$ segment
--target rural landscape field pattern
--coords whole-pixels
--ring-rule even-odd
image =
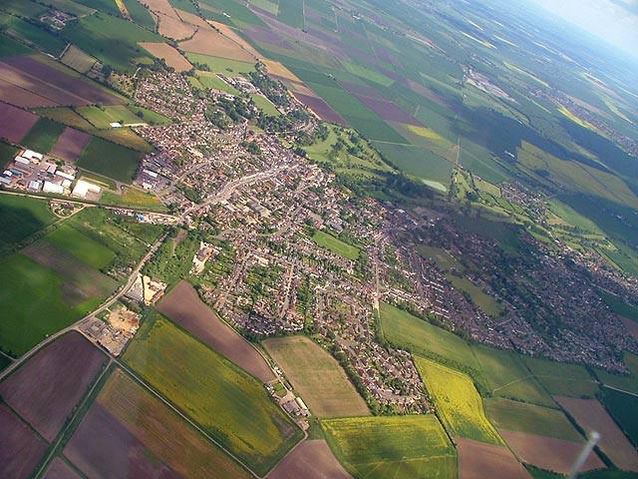
[[[325,0],[0,0],[0,477],[10,479],[144,478],[401,479],[554,479],[566,477],[593,430],[601,437],[577,473],[585,479],[632,479],[638,473],[638,58],[545,11],[533,1]],[[635,2],[603,0],[632,18],[638,18]]]

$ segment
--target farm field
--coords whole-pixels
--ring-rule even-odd
[[[459,479],[483,479],[489,477],[500,477],[510,479],[531,479],[530,475],[514,456],[506,447],[482,443],[474,440],[462,438],[464,439],[459,439],[457,447],[458,451],[458,457]]]
[[[312,237],[313,241],[318,245],[346,258],[352,260],[356,260],[360,253],[360,249],[355,246],[348,244],[329,234],[322,231],[316,231]]]
[[[602,388],[601,393],[601,399],[602,403],[610,414],[620,426],[634,446],[638,447],[638,397],[608,388]]]
[[[124,355],[124,360],[157,390],[183,411],[220,443],[258,473],[263,474],[272,468],[294,444],[301,439],[301,432],[268,396],[261,383],[218,354],[180,330],[164,319],[158,317],[145,321],[140,331]]]
[[[53,146],[49,153],[53,156],[68,161],[74,161],[78,159],[84,149],[91,139],[91,136],[81,131],[68,127],[66,127]]]
[[[135,68],[134,61],[150,62],[153,58],[144,49],[138,46],[138,42],[163,42],[163,37],[123,19],[98,12],[92,15],[81,18],[78,22],[71,23],[61,31],[61,35],[70,42],[81,46],[85,52],[116,69],[133,72]]]
[[[307,439],[301,444],[288,456],[283,459],[269,475],[269,479],[287,479],[297,477],[302,477],[306,479],[321,479],[325,478],[336,479],[347,479],[352,478],[334,456],[327,443],[323,440],[318,439],[312,440]]]
[[[17,479],[25,479],[29,478],[43,456],[47,448],[47,444],[32,431],[27,424],[22,421],[8,408],[4,404],[0,404],[0,442],[4,445],[0,449],[0,469],[5,477],[9,477]]]
[[[19,143],[38,120],[38,116],[8,104],[0,102],[0,137],[7,140],[12,143]],[[0,93],[2,98],[5,99],[4,93],[2,90],[2,83],[0,80]]]
[[[101,174],[119,181],[127,183],[131,182],[136,172],[140,155],[138,152],[129,149],[117,144],[94,137],[85,148],[77,161],[77,165],[82,168],[96,173]]]
[[[603,452],[618,468],[629,471],[638,472],[638,453],[600,403],[593,399],[579,399],[563,397],[556,397],[557,402],[577,421],[581,428],[588,432],[594,430],[602,434],[599,446]]]
[[[195,53],[187,53],[186,57],[193,65],[197,66],[198,64],[205,65],[211,72],[220,73],[230,77],[239,76],[244,73],[248,73],[255,70],[253,61],[241,61],[228,59],[214,56]]]
[[[40,118],[36,124],[30,129],[26,136],[19,142],[32,150],[45,154],[51,150],[56,143],[59,137],[65,129],[65,126],[46,118]]]
[[[17,154],[19,150],[17,147],[8,144],[0,140],[0,167],[5,167],[9,162],[13,160]]]
[[[136,133],[130,127],[122,127],[124,128],[94,129],[90,130],[90,133],[95,136],[114,143],[118,145],[138,152],[147,153],[153,151],[153,146]]]
[[[173,68],[178,72],[190,71],[193,67],[175,48],[165,43],[140,43],[139,45],[146,50],[153,56],[164,60],[168,66]]]
[[[380,327],[385,339],[394,345],[405,348],[416,354],[434,359],[459,368],[468,368],[475,372],[479,371],[480,367],[470,345],[466,341],[451,333],[435,326],[387,303],[380,303]]]
[[[162,212],[166,212],[167,208],[163,205],[157,196],[153,194],[134,187],[124,187],[124,190],[122,194],[118,194],[110,191],[104,191],[100,199],[100,203],[104,204],[142,208]]]
[[[137,471],[140,477],[245,478],[253,477],[215,445],[206,439],[163,403],[117,368],[105,384],[84,419],[64,450],[64,454],[89,477],[124,477]]]
[[[213,89],[225,92],[238,96],[240,95],[240,92],[220,78],[214,73],[208,72],[198,71],[196,78],[201,85],[205,88],[209,89]]]
[[[343,418],[323,420],[321,424],[325,431],[327,440],[336,456],[354,477],[362,479],[384,479],[390,477],[397,479],[452,479],[457,478],[456,453],[438,419],[433,415],[420,416],[377,417],[361,418]]]
[[[50,334],[64,328],[81,317],[87,309],[84,305],[71,306],[67,303],[63,290],[65,281],[63,277],[20,253],[1,260],[0,265],[4,274],[0,277],[0,306],[6,314],[0,325],[0,347],[4,352],[14,356],[21,355]],[[32,291],[38,291],[38,295],[34,296]]]
[[[509,398],[550,407],[555,407],[555,403],[534,378],[521,361],[517,354],[483,346],[475,345],[473,348],[489,391],[491,395]]]
[[[262,95],[258,94],[252,94],[251,97],[257,107],[264,112],[264,114],[271,116],[280,116],[281,114],[272,102]]]
[[[96,376],[106,362],[107,357],[79,333],[71,331],[62,336],[32,357],[21,367],[0,384],[0,397],[48,441],[53,441],[72,411],[86,392]]]
[[[50,464],[46,472],[45,479],[82,479],[80,475],[76,472],[64,461],[60,458],[56,457]]]
[[[624,359],[630,373],[631,374],[625,375],[612,374],[605,371],[596,369],[595,374],[602,383],[608,386],[632,393],[638,394],[638,356],[626,352]]]
[[[114,105],[112,106],[91,106],[76,108],[75,111],[83,117],[97,129],[111,129],[110,123],[119,123],[123,125],[144,123],[144,120],[139,117],[130,110],[125,105]]]
[[[274,374],[262,356],[239,334],[219,318],[214,311],[201,301],[197,292],[190,283],[181,280],[161,301],[157,307],[158,311],[189,332],[216,351],[237,365],[263,382],[267,382],[275,379]]]
[[[483,402],[471,379],[466,375],[426,359],[417,356],[414,361],[423,379],[426,388],[431,394],[444,424],[450,434],[456,438],[466,438],[491,444],[503,444],[497,432],[488,419],[483,408]]]
[[[599,390],[598,385],[589,373],[586,368],[581,365],[559,363],[542,359],[534,358],[523,356],[522,359],[527,366],[538,380],[547,390],[550,394],[573,397],[594,397]]]
[[[485,400],[486,411],[489,418],[499,431],[503,430],[527,433],[556,438],[574,442],[583,442],[584,438],[574,427],[562,411],[555,409],[499,398]]]
[[[58,249],[74,256],[85,264],[99,270],[107,268],[116,258],[116,254],[111,250],[99,242],[87,236],[69,224],[65,223],[46,236],[45,241],[49,242]]]
[[[20,107],[46,107],[58,105],[76,106],[100,103],[108,105],[122,103],[121,98],[94,83],[85,80],[76,72],[57,63],[49,64],[47,57],[37,56],[22,56],[0,59],[0,81],[8,91],[3,91],[2,98]]]
[[[523,462],[545,470],[563,474],[568,474],[583,447],[582,443],[563,440],[529,433],[500,430],[501,434],[516,456]],[[605,464],[594,451],[588,458],[580,470],[582,472],[606,468]]]
[[[446,276],[448,280],[459,291],[467,293],[471,298],[473,303],[486,313],[493,317],[497,317],[503,312],[503,307],[481,289],[465,277],[461,277],[451,274],[447,274]]]
[[[0,253],[4,252],[31,235],[54,222],[56,218],[50,210],[46,201],[23,197],[4,194],[0,196],[0,221],[3,227],[0,231]]]
[[[295,0],[279,0],[277,18],[281,21],[292,27],[302,29],[304,28],[304,5],[303,1]]]
[[[60,59],[60,61],[69,67],[81,73],[87,73],[96,63],[96,59],[88,55],[79,48],[71,44],[64,54]]]
[[[269,354],[282,369],[296,391],[303,399],[313,414],[320,417],[364,416],[370,414],[366,404],[349,380],[338,362],[326,351],[309,339],[302,336],[297,337],[275,338],[267,339],[262,343]]]

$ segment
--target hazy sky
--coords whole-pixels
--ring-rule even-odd
[[[632,53],[634,57],[638,57],[638,0],[532,0],[546,9],[606,40],[610,44],[615,45],[628,52]]]

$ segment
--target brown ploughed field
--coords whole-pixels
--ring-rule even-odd
[[[80,475],[78,474],[60,458],[56,457],[52,462],[49,467],[43,479],[82,479]]]
[[[52,441],[56,436],[75,407],[83,396],[106,361],[106,356],[96,348],[78,332],[70,331],[39,351],[0,385],[0,395],[4,401],[27,421],[37,431],[47,440]]]
[[[0,477],[15,479],[29,478],[47,449],[47,444],[34,433],[30,428],[5,406],[0,404]]]
[[[14,143],[19,143],[38,120],[38,116],[2,102],[0,102],[0,138],[4,138]]]
[[[325,121],[342,125],[347,125],[347,122],[335,111],[322,99],[316,97],[294,92],[294,96],[316,114],[320,118]]]
[[[206,304],[201,301],[196,291],[189,283],[182,281],[160,302],[157,309],[163,314],[188,331],[200,340],[263,382],[267,382],[275,379],[274,374],[262,356],[239,334],[223,322],[219,318]]]
[[[578,423],[586,432],[597,431],[601,436],[599,447],[617,467],[624,470],[638,472],[638,453],[598,400],[592,399],[578,399],[559,396],[554,398]]]
[[[67,127],[59,137],[49,154],[56,157],[69,161],[75,161],[80,155],[92,137],[88,134],[73,128]]]
[[[325,440],[306,440],[297,447],[294,451],[284,458],[270,474],[268,479],[285,479],[294,478],[315,479],[350,479],[351,477],[344,469],[334,456]]]
[[[468,439],[457,439],[458,445],[459,479],[485,479],[489,478],[508,479],[531,479],[531,476],[523,466],[519,463],[510,450],[505,447],[488,444]]]
[[[0,97],[11,104],[23,108],[48,107],[59,106],[56,102],[32,92],[0,78]]]
[[[554,438],[521,432],[515,432],[500,430],[500,433],[517,456],[524,462],[543,469],[563,474],[569,473],[573,463],[584,445],[578,443]],[[607,467],[598,456],[593,452],[579,472],[583,472]]]

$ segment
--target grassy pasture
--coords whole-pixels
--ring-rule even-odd
[[[325,420],[321,422],[327,439],[335,455],[349,472],[356,478],[379,479],[391,477],[397,479],[452,479],[457,477],[456,453],[438,419],[434,415],[420,416],[353,418],[345,418]]]
[[[42,153],[48,153],[55,144],[58,138],[64,130],[66,126],[46,118],[40,118],[21,141],[22,144],[32,150]]]
[[[10,248],[36,232],[54,222],[56,218],[51,212],[46,201],[10,195],[0,195],[0,224],[2,224],[2,228],[0,228],[0,253]]]
[[[123,128],[113,128],[100,130],[98,129],[93,129],[88,132],[92,133],[95,136],[114,143],[120,146],[140,152],[145,153],[151,152],[153,150],[153,146],[136,133],[130,128],[125,127]]]
[[[134,177],[138,164],[140,154],[137,152],[117,144],[94,137],[83,151],[76,164],[82,168],[114,179],[122,182],[129,183]]]
[[[426,389],[432,394],[434,402],[449,433],[454,436],[471,439],[490,444],[502,444],[501,438],[488,419],[483,408],[483,401],[469,376],[426,359],[416,356],[415,361],[418,369],[423,379]]]
[[[312,237],[313,241],[318,245],[346,258],[352,260],[356,260],[360,254],[360,250],[358,247],[348,244],[329,234],[322,231],[316,231]]]
[[[193,64],[200,64],[205,65],[209,68],[211,72],[220,73],[230,77],[239,76],[244,73],[248,73],[255,70],[254,64],[235,60],[194,53],[186,53],[187,59]]]
[[[264,112],[264,114],[271,116],[280,116],[281,114],[277,109],[273,103],[261,94],[252,94],[251,97],[258,108]]]
[[[283,370],[297,392],[304,400],[312,412],[319,417],[361,416],[369,414],[368,408],[353,386],[336,360],[326,351],[305,336],[274,338],[263,341],[264,348]]]
[[[58,249],[66,252],[74,256],[84,263],[98,270],[106,268],[115,260],[116,254],[111,250],[97,241],[87,236],[66,222],[43,239],[53,245]]]
[[[601,401],[607,410],[630,440],[638,448],[638,397],[607,388],[602,388]]]
[[[495,396],[508,398],[550,407],[556,407],[554,402],[535,379],[517,355],[513,353],[483,346],[475,345],[473,349],[481,368],[482,375],[491,394]]]
[[[204,88],[213,89],[225,92],[236,96],[240,96],[240,92],[217,76],[216,74],[209,72],[202,72],[197,72],[197,79]]]
[[[87,305],[79,305],[74,308],[69,306],[65,300],[63,290],[65,280],[61,275],[20,254],[16,254],[4,259],[0,263],[1,274],[0,279],[0,309],[4,312],[0,321],[0,349],[9,354],[19,356],[41,341],[48,335],[62,329],[81,317],[87,309]]]
[[[503,306],[477,286],[466,278],[450,274],[447,274],[447,278],[457,290],[467,293],[471,298],[473,303],[477,306],[484,312],[494,317],[498,317],[503,311]]]
[[[572,364],[559,363],[547,360],[535,358],[531,358],[522,356],[523,361],[539,381],[551,395],[559,395],[561,396],[589,398],[595,397],[599,389],[597,383],[584,366]]]
[[[389,304],[381,303],[380,308],[380,328],[385,339],[392,344],[409,350],[416,354],[434,359],[456,367],[478,371],[480,367],[470,345],[463,339],[449,332],[431,324]]]
[[[135,105],[129,105],[128,109],[136,115],[138,123],[141,121],[153,125],[163,125],[172,123],[170,119],[154,111],[150,110],[146,108]]]
[[[93,126],[71,108],[67,107],[54,107],[52,108],[42,108],[34,110],[41,116],[48,118],[63,124],[69,126],[85,131],[89,131],[93,129]]]
[[[127,187],[121,195],[119,194],[108,191],[104,192],[100,199],[100,204],[117,205],[135,207],[159,211],[167,211],[166,207],[161,202],[157,196],[134,187]]]
[[[110,124],[116,122],[123,124],[130,124],[145,123],[145,120],[139,117],[124,105],[103,106],[105,107],[90,106],[77,108],[76,111],[96,128],[101,129],[107,129],[111,128]]]
[[[7,56],[19,55],[32,53],[32,50],[20,43],[5,35],[0,34],[0,58]]]
[[[502,398],[495,398],[485,400],[486,411],[489,418],[498,429],[503,430],[528,433],[576,442],[580,442],[584,439],[567,418],[562,411],[555,409],[520,402]]]
[[[137,24],[148,29],[153,30],[155,27],[155,20],[148,10],[137,0],[123,0],[124,4],[126,7],[132,20]]]
[[[617,314],[638,322],[638,307],[626,303],[620,298],[612,294],[601,291],[599,293],[604,302],[608,305],[613,312]]]
[[[235,24],[239,26],[248,25],[264,25],[263,21],[256,15],[252,11],[247,8],[243,2],[238,2],[234,0],[201,0],[200,5],[202,13],[205,18],[213,19],[225,23]],[[222,15],[222,12],[227,14],[230,18]]]
[[[125,361],[156,389],[188,415],[223,445],[261,475],[269,471],[301,437],[301,432],[271,400],[260,382],[161,317],[157,317],[146,321],[124,356]]]
[[[43,51],[57,57],[62,52],[66,45],[64,41],[58,37],[52,34],[47,30],[24,20],[16,16],[0,13],[0,28],[11,32],[19,37],[28,44],[36,46]]]

